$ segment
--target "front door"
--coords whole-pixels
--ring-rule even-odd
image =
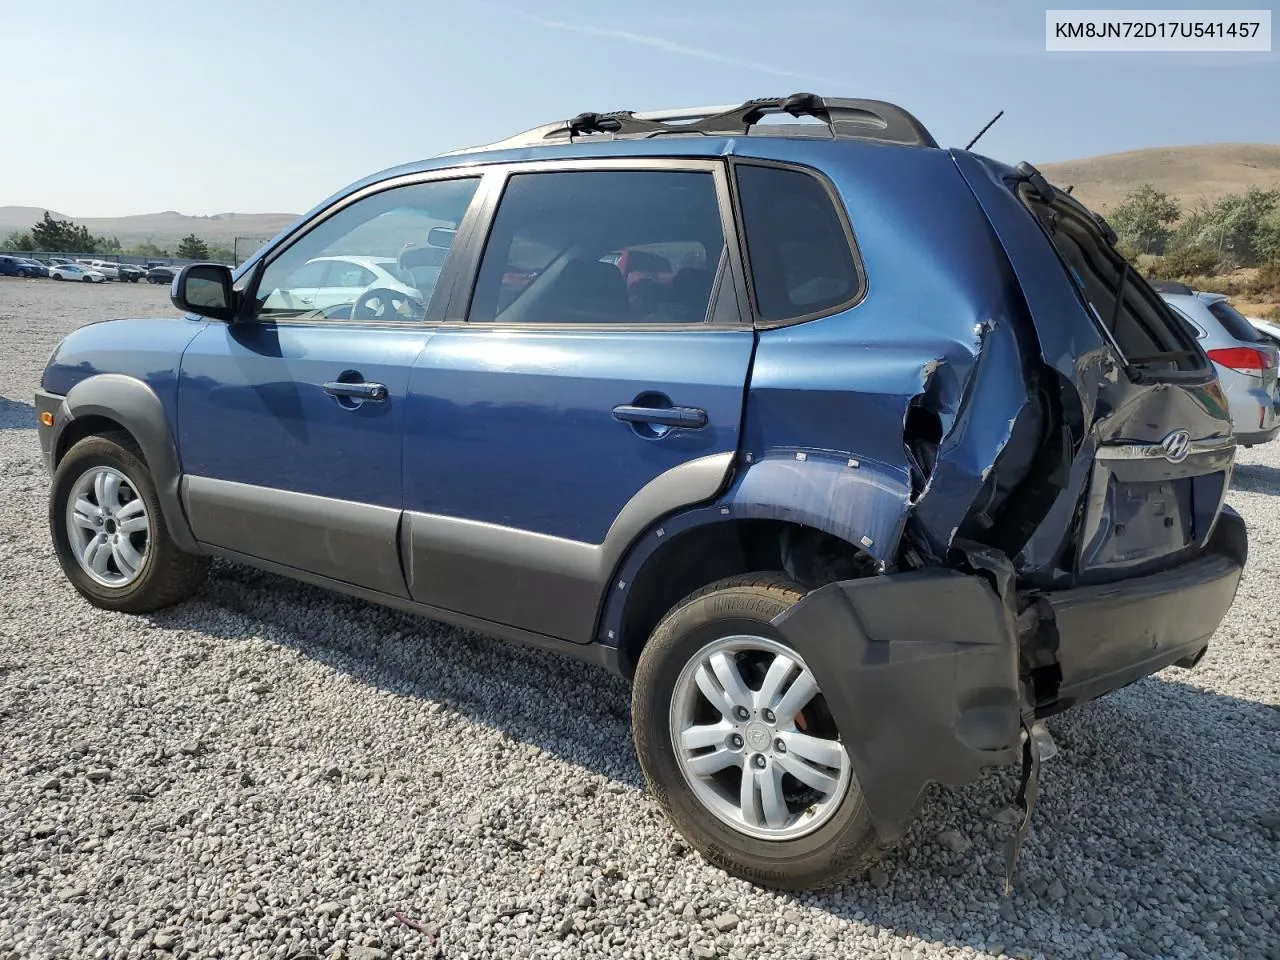
[[[663,515],[714,496],[728,476],[739,433],[754,335],[739,306],[739,286],[725,240],[731,231],[722,164],[714,161],[628,162],[512,167],[479,258],[473,292],[448,311],[467,321],[445,325],[432,337],[410,376],[405,451],[405,544],[411,597],[434,606],[574,642],[591,641],[600,594],[627,545]]]
[[[248,557],[394,595],[407,596],[397,543],[402,507],[402,443],[409,372],[431,335],[427,320],[435,290],[416,287],[396,301],[362,294],[381,288],[351,289],[343,303],[317,302],[321,284],[309,281],[314,265],[371,257],[395,271],[400,252],[426,242],[433,228],[456,228],[480,182],[474,178],[405,183],[336,205],[299,237],[286,239],[249,283],[245,317],[235,324],[209,323],[185,351],[180,374],[178,436],[184,474],[183,494],[193,532],[201,542]]]

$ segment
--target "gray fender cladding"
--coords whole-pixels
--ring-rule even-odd
[[[837,582],[814,591],[773,622],[814,672],[839,730],[881,842],[899,840],[913,817],[921,791],[931,780],[953,786],[973,781],[985,767],[1019,761],[1021,709],[1016,628],[1006,605],[983,578],[946,569]]]

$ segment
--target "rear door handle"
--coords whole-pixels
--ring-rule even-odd
[[[699,429],[707,425],[708,419],[706,411],[700,408],[688,407],[652,407],[632,405],[618,405],[613,408],[612,413],[615,419],[629,423],[642,423],[682,428]]]
[[[326,393],[335,397],[356,399],[365,401],[378,402],[386,401],[389,395],[387,387],[383,384],[374,382],[352,382],[332,381],[324,384],[323,388]]]

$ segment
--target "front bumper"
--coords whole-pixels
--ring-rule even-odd
[[[1248,547],[1242,519],[1224,507],[1206,551],[1195,560],[1166,571],[1105,585],[1045,593],[1016,594],[1009,562],[984,550],[971,554],[974,568],[990,572],[990,577],[945,569],[834,583],[811,593],[773,623],[822,680],[823,694],[840,731],[881,842],[894,842],[907,830],[923,787],[931,781],[957,785],[974,780],[984,768],[1021,760],[1021,730],[1036,718],[1109,692],[1175,663],[1193,664],[1233,602]],[[1031,671],[1058,679],[1047,697]]]

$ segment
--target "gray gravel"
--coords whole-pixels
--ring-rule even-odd
[[[0,282],[0,639],[0,957],[479,957],[483,956],[774,957],[1280,957],[1280,662],[1272,584],[1280,571],[1280,444],[1243,452],[1232,501],[1250,523],[1252,559],[1237,602],[1204,662],[1191,672],[1173,669],[1052,722],[1063,755],[1045,768],[1042,801],[1014,894],[1003,898],[998,842],[1008,833],[1014,774],[1000,772],[964,790],[933,789],[904,848],[858,881],[818,896],[765,893],[710,867],[686,849],[642,788],[629,737],[627,688],[592,668],[339,597],[241,567],[220,564],[197,599],[150,618],[103,613],[82,602],[60,576],[45,530],[46,480],[39,460],[30,401],[41,367],[61,334],[92,318],[167,313],[165,287]]]

